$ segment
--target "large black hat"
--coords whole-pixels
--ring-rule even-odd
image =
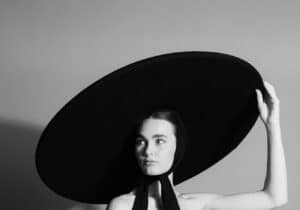
[[[52,190],[60,195],[73,200],[90,203],[107,203],[114,197],[129,192],[135,187],[137,178],[140,170],[134,157],[132,148],[134,144],[133,133],[137,124],[143,117],[145,113],[160,108],[166,108],[176,110],[180,115],[185,126],[188,138],[188,145],[184,156],[179,165],[174,171],[173,180],[176,185],[196,175],[210,167],[235,149],[248,133],[257,119],[258,113],[255,88],[264,90],[262,79],[254,67],[245,61],[233,56],[211,52],[196,52],[180,52],[156,56],[139,61],[121,68],[107,75],[82,91],[65,105],[50,122],[42,134],[36,150],[36,167],[43,182]]]

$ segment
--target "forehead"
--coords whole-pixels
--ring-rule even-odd
[[[150,118],[145,120],[144,120],[142,124],[140,129],[140,133],[145,135],[150,134],[158,133],[168,135],[174,135],[174,128],[173,124],[166,120],[160,119],[156,119]]]

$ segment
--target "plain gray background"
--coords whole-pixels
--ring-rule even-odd
[[[299,127],[299,83],[300,75],[298,65],[300,45],[300,29],[299,1],[178,1],[172,0],[161,1],[71,0],[1,0],[0,5],[0,158],[1,164],[0,187],[1,209],[14,210],[24,209],[37,210],[101,209],[100,206],[88,206],[65,199],[50,191],[40,180],[35,170],[34,155],[39,136],[47,124],[58,110],[80,91],[106,74],[132,62],[155,55],[179,51],[214,51],[227,53],[243,58],[256,67],[267,81],[274,85],[281,103],[281,118],[282,132],[288,168],[289,203],[281,209],[299,209],[298,193],[299,181],[296,176],[299,171],[297,164],[300,158],[298,137]],[[259,120],[241,145],[222,161],[203,173],[177,186],[177,190],[184,192],[202,192],[225,193],[248,192],[261,189],[265,177],[266,155],[266,135],[262,124]]]

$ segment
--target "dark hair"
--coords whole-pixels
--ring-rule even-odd
[[[139,130],[141,128],[142,122],[146,119],[152,118],[153,119],[160,119],[165,120],[169,122],[174,126],[174,130],[176,139],[180,136],[177,135],[180,134],[182,129],[184,129],[184,127],[181,118],[178,113],[174,110],[168,109],[158,109],[146,115],[142,121],[139,126]]]

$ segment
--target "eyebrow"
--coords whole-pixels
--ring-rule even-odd
[[[168,137],[162,134],[156,134],[151,137],[153,138],[159,137],[163,137],[167,138]]]
[[[155,134],[151,137],[154,138],[163,137],[167,138],[168,137],[162,134]],[[145,138],[142,134],[138,134],[138,137],[141,137],[145,139]]]

